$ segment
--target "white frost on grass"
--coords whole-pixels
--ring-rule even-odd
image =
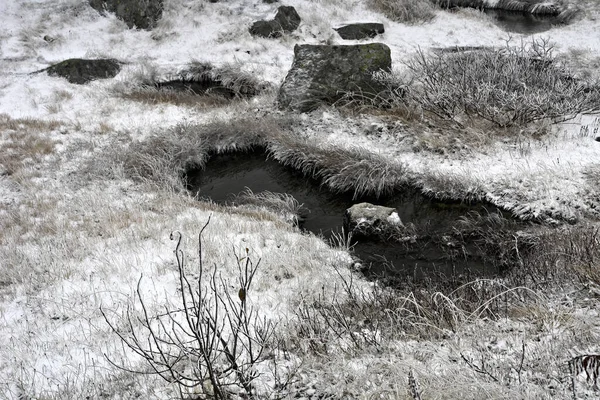
[[[351,148],[364,148],[386,158],[392,163],[402,163],[410,179],[425,192],[441,198],[485,200],[511,211],[523,218],[548,218],[571,219],[586,218],[596,214],[596,198],[597,188],[590,179],[590,170],[597,168],[600,151],[600,143],[595,141],[600,124],[598,115],[583,115],[554,127],[551,132],[540,139],[535,139],[524,135],[490,144],[483,148],[456,154],[449,153],[415,152],[412,137],[415,133],[395,125],[392,121],[382,122],[371,116],[349,118],[332,110],[321,112],[315,112],[303,120],[311,120],[309,126],[302,125],[302,131],[296,132],[309,140],[329,146]]]
[[[145,104],[116,96],[117,88],[127,85],[144,66],[155,65],[160,73],[174,73],[193,60],[232,66],[278,86],[292,62],[295,43],[344,43],[331,28],[356,17],[385,23],[386,33],[375,40],[388,44],[397,67],[420,48],[481,45],[501,47],[509,36],[476,11],[439,12],[431,23],[413,26],[394,23],[357,2],[293,0],[285,4],[295,6],[303,19],[299,30],[279,40],[252,38],[247,29],[252,21],[272,17],[277,6],[245,1],[211,3],[194,0],[165,0],[165,16],[154,31],[132,31],[113,16],[101,16],[83,1],[68,0],[0,1],[0,113],[14,119],[58,121],[62,126],[39,134],[56,142],[52,152],[35,161],[25,152],[18,173],[0,176],[0,367],[0,398],[82,398],[86,396],[172,398],[164,383],[151,378],[122,374],[110,367],[103,353],[134,364],[98,312],[101,304],[118,320],[133,297],[137,280],[143,275],[144,295],[154,313],[177,298],[171,230],[184,232],[184,249],[194,255],[197,234],[212,211],[213,216],[206,235],[206,264],[220,268],[228,277],[233,276],[231,250],[248,248],[263,260],[250,299],[262,315],[275,320],[289,318],[303,300],[330,294],[350,275],[348,254],[328,248],[320,239],[303,235],[274,218],[219,210],[121,177],[101,178],[106,166],[99,155],[180,123],[202,123],[271,107],[269,96],[230,107],[201,110],[165,103]],[[392,134],[375,138],[365,134],[364,125],[340,117],[332,110],[323,123],[315,114],[303,117],[314,126],[301,134],[341,146],[361,146],[406,164],[415,180],[429,175],[457,183],[457,189],[486,194],[486,199],[516,210],[528,208],[531,215],[553,209],[564,215],[572,214],[593,191],[585,179],[600,155],[592,133],[582,133],[581,126],[595,127],[594,117],[572,121],[541,141],[525,140],[520,148],[512,143],[499,143],[484,153],[475,153],[465,158],[411,152]],[[455,349],[478,344],[482,328],[465,325],[447,341],[410,341],[389,344],[389,361],[371,355],[361,356],[351,363],[354,381],[342,379],[348,363],[346,356],[335,357],[324,367],[320,358],[315,366],[360,394],[366,391],[389,397],[401,396],[406,385],[395,379],[374,380],[368,365],[378,366],[382,379],[391,371],[403,379],[411,367],[430,388],[452,384],[450,394],[475,386],[501,394],[507,382],[495,386],[477,380],[477,374],[461,365]],[[43,73],[29,74],[72,57],[112,57],[127,63],[115,80],[103,80],[80,86]],[[599,19],[587,18],[536,36],[549,38],[562,55],[574,50],[592,54],[600,52]],[[550,343],[567,350],[571,335],[557,336],[556,325],[533,325],[529,340],[540,338],[539,349]],[[501,331],[509,322],[483,331],[509,337],[506,359],[517,365],[519,358],[517,339]],[[557,318],[564,332],[581,332],[582,319],[597,320],[597,314],[586,314],[574,320]],[[97,172],[80,169],[98,157]],[[531,375],[529,388],[538,394],[542,391]],[[425,189],[438,190],[431,182],[422,182]],[[196,261],[192,255],[188,264],[192,273]],[[587,338],[597,334],[587,326]],[[369,286],[356,278],[355,285]]]

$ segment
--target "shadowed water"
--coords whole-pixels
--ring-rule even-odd
[[[547,31],[553,27],[562,24],[558,16],[550,15],[539,15],[526,12],[502,10],[500,9],[484,9],[485,14],[491,17],[493,22],[505,31],[523,34],[534,34]]]
[[[451,249],[441,244],[440,237],[444,237],[444,232],[450,232],[459,219],[473,211],[483,214],[497,211],[494,207],[481,205],[471,206],[461,203],[446,203],[434,201],[408,188],[388,198],[363,197],[354,200],[351,193],[336,194],[320,185],[318,181],[305,177],[298,172],[266,157],[265,153],[234,153],[214,156],[210,159],[205,170],[188,171],[187,179],[189,188],[201,198],[209,198],[218,203],[232,202],[234,196],[249,187],[254,193],[265,191],[290,194],[307,209],[299,227],[328,239],[335,233],[341,233],[346,209],[363,201],[395,208],[404,224],[414,224],[418,231],[425,233],[417,240],[405,243],[393,243],[359,238],[354,241],[354,253],[361,261],[367,275],[384,275],[397,277],[411,275],[417,278],[432,275],[452,276],[472,272],[476,275],[496,275],[499,271],[492,260],[472,249]]]

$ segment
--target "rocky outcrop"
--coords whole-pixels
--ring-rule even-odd
[[[354,24],[349,24],[335,29],[342,39],[349,40],[355,40],[368,39],[384,33],[384,28],[383,24],[379,23],[356,23]]]
[[[84,84],[93,80],[111,78],[117,75],[121,68],[121,63],[113,59],[68,59],[57,64],[55,64],[45,69],[48,75],[64,77],[71,83],[78,84]]]
[[[354,205],[346,210],[344,218],[344,227],[347,232],[355,236],[374,236],[381,239],[382,238],[387,239],[393,236],[398,232],[403,229],[404,226],[396,210],[396,209],[364,202]]]
[[[162,17],[163,9],[163,0],[89,0],[89,4],[95,9],[101,13],[106,11],[115,13],[117,17],[125,22],[129,28],[147,29],[151,29],[156,26],[157,21]]]
[[[389,47],[381,43],[371,44],[343,46],[329,45],[296,45],[294,49],[294,59],[293,64],[280,89],[277,100],[280,108],[304,112],[313,110],[323,104],[333,104],[344,98],[352,101],[353,95],[362,99],[373,99],[385,90],[385,86],[374,78],[373,74],[380,71],[391,72],[391,55]]]
[[[301,21],[301,19],[294,7],[288,6],[279,7],[276,15],[273,20],[264,20],[256,21],[250,28],[250,33],[254,36],[258,36],[268,38],[276,38],[280,37],[285,33],[289,33],[297,29]]]

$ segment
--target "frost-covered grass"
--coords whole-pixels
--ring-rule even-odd
[[[403,0],[399,1],[381,0],[371,0],[369,4],[376,10],[380,12],[393,21],[401,23],[414,24],[428,22],[435,18],[435,8],[434,3],[428,0]]]
[[[522,128],[543,120],[563,121],[583,113],[592,113],[600,111],[600,89],[594,83],[572,77],[572,73],[557,63],[552,47],[547,41],[540,40],[515,46],[509,43],[502,49],[488,49],[447,52],[435,55],[421,54],[409,63],[416,84],[409,86],[409,92],[424,109],[442,118],[458,123],[475,118],[480,118],[503,128],[516,125]]]
[[[268,149],[275,159],[302,172],[307,176],[319,179],[332,190],[338,192],[354,192],[355,197],[367,195],[382,196],[390,193],[395,189],[406,183],[405,169],[402,163],[396,163],[360,147],[339,148],[296,138],[289,134],[275,139],[269,143]]]
[[[101,315],[100,306],[118,327],[125,327],[127,306],[140,313],[135,287],[142,276],[141,292],[150,315],[163,315],[166,305],[176,307],[181,299],[171,231],[181,231],[190,277],[197,273],[197,234],[212,214],[204,236],[204,266],[220,273],[234,298],[238,293],[236,253],[262,259],[247,299],[258,315],[276,323],[276,333],[260,365],[259,383],[267,388],[276,382],[272,369],[277,364],[280,378],[292,377],[286,389],[289,396],[413,398],[407,386],[411,370],[423,398],[568,398],[571,390],[566,361],[579,354],[598,354],[598,245],[596,215],[598,192],[597,116],[578,116],[567,124],[544,128],[541,137],[516,132],[496,138],[475,126],[463,134],[422,117],[416,110],[356,113],[326,107],[307,115],[284,115],[273,109],[273,93],[199,106],[187,98],[163,97],[159,91],[142,92],[143,83],[183,72],[194,60],[222,67],[276,87],[286,75],[297,43],[342,43],[331,27],[357,18],[383,21],[387,32],[378,39],[390,46],[396,69],[420,48],[455,46],[501,46],[508,36],[475,11],[438,11],[431,22],[411,26],[397,23],[357,2],[291,0],[304,21],[298,31],[277,40],[253,39],[246,30],[252,21],[273,16],[276,6],[243,1],[211,3],[193,0],[165,1],[165,15],[154,31],[131,31],[113,16],[102,17],[84,2],[69,0],[0,2],[0,165],[0,362],[0,398],[80,399],[85,398],[174,398],[179,388],[153,375],[140,375],[116,369],[103,355],[123,366],[149,371],[150,367],[122,344]],[[534,237],[504,232],[502,223],[491,233],[474,223],[462,229],[484,237],[520,266],[502,280],[416,284],[407,283],[396,291],[368,282],[349,268],[353,263],[345,249],[332,249],[320,239],[303,233],[267,208],[227,207],[188,198],[181,177],[189,167],[202,167],[211,153],[252,148],[267,148],[274,157],[318,176],[334,189],[378,194],[409,183],[434,196],[488,200],[521,216],[579,220],[573,227],[538,227]],[[591,5],[584,19],[544,33],[556,46],[557,57],[570,60],[582,76],[598,76],[597,12]],[[70,57],[112,57],[128,63],[115,79],[78,86],[42,73],[28,74]],[[578,394],[592,398],[597,394],[581,375],[576,381]],[[535,252],[523,252],[519,245],[535,238]]]

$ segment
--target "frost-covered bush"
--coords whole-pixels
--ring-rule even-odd
[[[500,127],[523,125],[542,120],[558,121],[567,119],[580,113],[600,110],[600,89],[590,83],[577,79],[558,63],[548,42],[540,40],[518,46],[507,46],[499,50],[486,48],[468,49],[446,49],[433,54],[420,53],[408,64],[413,76],[410,93],[412,98],[424,109],[445,119],[449,119],[461,124],[467,119],[479,118],[490,121]]]

